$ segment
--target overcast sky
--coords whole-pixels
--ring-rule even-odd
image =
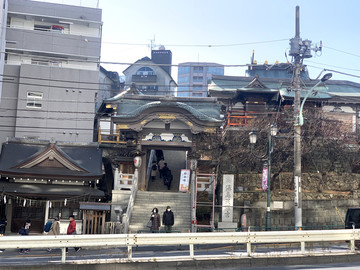
[[[172,51],[173,59],[173,64],[190,61],[214,62],[226,65],[238,65],[249,64],[252,50],[255,50],[255,59],[260,64],[267,60],[270,65],[277,61],[282,62],[291,61],[291,56],[286,59],[285,55],[289,50],[289,39],[295,36],[295,6],[300,5],[300,36],[304,39],[310,39],[314,45],[322,41],[323,45],[322,53],[313,53],[313,57],[304,61],[309,67],[311,77],[316,78],[323,68],[360,76],[360,55],[358,51],[360,40],[359,30],[360,22],[360,1],[354,0],[335,1],[321,0],[221,0],[113,0],[58,0],[58,2],[97,6],[97,3],[102,10],[103,29],[102,42],[102,55],[101,60],[122,63],[131,63],[145,56],[150,56],[151,39],[155,45],[163,45]],[[244,75],[244,68],[225,67],[225,75]],[[128,66],[117,64],[103,66],[107,69],[121,73]],[[360,78],[352,77],[333,73],[333,79],[340,79],[360,82]],[[177,68],[173,66],[172,75],[177,79]]]

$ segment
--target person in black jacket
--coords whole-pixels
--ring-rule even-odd
[[[165,225],[165,230],[167,233],[171,232],[172,228],[172,227],[174,224],[174,215],[172,211],[170,206],[167,206],[167,208],[165,212],[163,214],[163,220],[162,220],[164,227]]]

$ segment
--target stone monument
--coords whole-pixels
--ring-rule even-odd
[[[222,221],[218,223],[218,227],[219,229],[223,229],[225,231],[234,231],[237,227],[237,223],[233,223],[233,208],[234,186],[234,175],[228,174],[224,174],[223,177],[222,208]]]

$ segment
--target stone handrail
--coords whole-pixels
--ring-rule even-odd
[[[135,168],[135,171],[132,185],[131,190],[130,198],[129,199],[126,213],[124,214],[122,219],[123,227],[123,233],[127,234],[129,230],[129,226],[132,214],[133,207],[134,205],[137,192],[138,188],[138,170],[139,169]]]

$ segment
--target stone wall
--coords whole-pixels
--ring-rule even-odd
[[[302,199],[303,227],[322,228],[323,226],[334,227],[344,227],[343,223],[341,219],[345,219],[346,210],[351,207],[360,207],[360,193],[359,188],[360,178],[360,174],[329,174],[325,175],[317,174],[302,174]],[[265,221],[267,192],[261,189],[261,174],[239,174],[235,182],[234,207],[234,222],[238,222],[240,228],[240,216],[245,213],[247,216],[247,225],[265,227]],[[272,178],[271,205],[271,213],[272,227],[282,229],[288,227],[294,227],[294,204],[293,173],[283,173]]]

